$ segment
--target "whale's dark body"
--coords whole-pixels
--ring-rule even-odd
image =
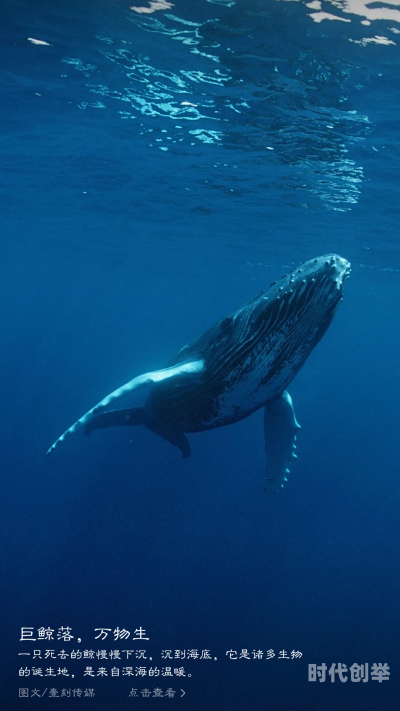
[[[184,433],[193,433],[235,423],[265,406],[265,439],[269,472],[267,489],[275,490],[283,486],[288,463],[294,455],[293,450],[298,425],[287,388],[329,326],[342,297],[343,284],[350,272],[350,264],[337,255],[326,255],[303,264],[271,285],[269,289],[227,317],[220,320],[210,329],[180,350],[165,369],[139,376],[106,398],[70,428],[65,435],[84,423],[86,435],[95,429],[113,426],[144,425],[181,449],[183,456],[190,455],[190,446]],[[113,400],[142,385],[152,385],[144,407],[99,412]]]

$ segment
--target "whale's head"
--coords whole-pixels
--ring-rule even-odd
[[[268,290],[254,302],[254,307],[251,319],[254,328],[259,331],[260,338],[264,343],[265,352],[269,353],[270,367],[266,379],[283,381],[285,388],[304,363],[308,356],[327,330],[343,297],[343,286],[350,273],[350,262],[335,254],[328,254],[303,263],[288,274],[283,275],[279,281],[273,283]]]
[[[329,324],[338,306],[343,299],[343,286],[351,271],[350,262],[335,254],[328,254],[303,263],[289,274],[284,276],[277,285],[278,293],[287,305],[287,315],[294,316],[298,326],[312,324],[319,330],[328,321],[326,328]]]
[[[343,297],[343,286],[350,273],[350,262],[335,254],[328,254],[303,263],[277,281],[272,283],[269,289],[240,309],[229,318],[231,335],[223,346],[225,362],[229,369],[236,372],[235,378],[244,376],[251,371],[259,373],[259,383],[269,386],[270,397],[280,394],[289,384],[328,328]],[[216,357],[221,358],[221,353],[219,348]],[[225,324],[221,321],[221,333]]]
[[[343,286],[351,271],[350,262],[335,254],[328,254],[303,263],[281,281],[286,281],[286,285],[278,284],[278,291],[284,299],[287,305],[287,315],[291,314],[299,329],[312,325],[318,332],[322,329],[322,336],[331,321],[338,306],[343,299]]]
[[[173,421],[177,429],[187,432],[209,428],[241,419],[268,402],[282,395],[328,328],[342,299],[343,286],[350,272],[350,264],[338,255],[329,254],[306,262],[271,284],[269,289],[231,314],[223,318],[201,336],[184,347],[169,363],[169,367],[200,360],[205,365],[198,377],[181,376],[179,380],[158,383],[151,391],[146,407],[157,413],[157,417]]]
[[[182,386],[197,413],[204,405],[204,421],[221,421],[221,395],[226,405],[229,393],[231,408],[226,417],[239,419],[269,400],[280,396],[288,386],[328,328],[342,299],[343,286],[350,273],[350,263],[336,254],[328,254],[303,263],[277,281],[272,283],[268,289],[233,313],[217,322],[214,326],[182,349],[167,365],[172,366],[201,359],[206,365],[199,379],[184,382]],[[171,386],[161,383],[154,391],[161,395],[165,390],[171,398]],[[174,389],[177,398],[179,388]]]

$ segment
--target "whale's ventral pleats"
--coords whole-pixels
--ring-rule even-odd
[[[271,283],[269,288],[233,313],[229,314],[196,339],[183,347],[163,369],[142,374],[112,392],[73,424],[49,449],[49,454],[68,436],[83,426],[87,435],[96,429],[143,425],[179,449],[184,457],[190,456],[190,446],[186,435],[235,423],[264,407],[264,434],[267,468],[265,491],[280,491],[287,481],[290,466],[295,457],[296,438],[299,427],[287,388],[328,328],[343,297],[343,286],[350,273],[350,263],[338,255],[328,254],[311,260]],[[143,387],[149,388],[145,406],[121,410],[105,410],[117,400]]]

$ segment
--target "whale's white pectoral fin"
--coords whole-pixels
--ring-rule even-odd
[[[111,403],[136,389],[174,377],[184,374],[192,374],[201,373],[205,368],[205,360],[199,360],[194,362],[184,363],[156,371],[146,373],[136,377],[107,396],[78,420],[56,440],[46,453],[49,454],[68,436],[87,423],[93,414],[97,413],[99,409],[107,406]]]
[[[291,397],[286,390],[279,399],[267,402],[265,406],[264,417],[265,448],[267,459],[267,475],[264,490],[268,492],[274,492],[282,489],[287,479],[290,464],[296,457],[295,451],[296,446],[295,442],[297,432],[300,428],[295,415]]]

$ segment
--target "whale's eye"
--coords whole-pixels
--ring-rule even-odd
[[[226,317],[221,321],[221,325],[220,323],[222,329],[225,329],[231,325],[232,321],[232,317]]]

